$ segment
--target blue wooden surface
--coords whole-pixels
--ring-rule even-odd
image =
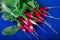
[[[46,33],[45,33],[42,31],[36,26],[35,29],[39,36],[41,35],[41,36],[45,38],[46,39],[40,38],[38,39],[41,40],[60,40],[60,20],[56,20],[49,18],[45,18],[46,21],[50,24],[52,24],[52,26],[58,33],[59,34],[55,34],[48,26],[44,25],[44,28],[42,25],[44,24],[39,24],[45,31],[46,29]],[[20,30],[20,31],[15,34],[11,36],[5,36],[1,34],[3,33],[1,33],[3,29],[7,27],[12,25],[16,25],[16,22],[11,22],[3,20],[1,16],[3,15],[1,13],[0,16],[0,40],[22,40],[20,39],[25,40],[29,40],[29,37],[25,35],[25,33]],[[48,6],[46,7],[51,7],[60,6],[60,0],[37,0],[41,7]],[[60,8],[55,8],[57,9],[51,9],[47,11],[53,16],[56,17],[60,17]],[[28,35],[30,35],[32,39],[36,40],[33,36],[33,35],[28,33]]]

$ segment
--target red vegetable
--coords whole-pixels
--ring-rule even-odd
[[[32,26],[32,22],[31,24],[29,17],[28,19],[28,26]]]
[[[39,19],[38,18],[38,23],[43,23],[43,20]]]
[[[33,10],[34,13],[37,18],[42,19],[42,16],[40,14],[37,10]]]
[[[43,13],[44,11],[44,13],[41,14],[45,17],[47,17],[48,16],[46,12],[45,14],[45,9],[46,10],[48,10],[48,7],[43,7],[45,8],[39,8],[39,11],[40,9]]]
[[[42,11],[43,10],[46,10],[44,11],[48,10],[48,7],[44,7],[42,8],[38,8]]]
[[[42,9],[44,8],[39,8],[40,11],[44,10]]]
[[[43,10],[46,10],[44,11],[48,10],[48,7],[44,7]]]
[[[28,24],[27,21],[22,18],[19,18],[19,20],[20,20],[25,24],[27,25]]]
[[[23,26],[29,31],[27,32],[33,33],[33,31],[30,27],[32,26],[29,27],[25,25]]]
[[[29,20],[29,17],[28,19],[28,25],[26,26],[25,24],[24,27],[29,31],[27,32],[33,33],[33,28],[32,24]]]
[[[30,18],[32,18],[33,17],[31,13],[27,12],[25,12],[26,16]]]
[[[32,31],[33,33],[33,27],[31,21],[30,23],[30,19],[28,19],[28,26]]]
[[[29,20],[32,24],[37,25],[33,20],[29,19]]]
[[[45,13],[42,13],[42,16],[47,17],[48,16],[47,13],[43,12]]]
[[[22,27],[21,25],[20,29],[25,32],[26,30],[23,25]]]

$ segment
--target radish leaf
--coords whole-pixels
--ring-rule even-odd
[[[6,36],[11,35],[12,35],[19,31],[19,27],[17,26],[11,26],[6,28],[2,31],[3,35],[8,35]]]

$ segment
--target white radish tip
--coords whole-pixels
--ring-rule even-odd
[[[28,27],[31,29],[33,29],[33,26]]]

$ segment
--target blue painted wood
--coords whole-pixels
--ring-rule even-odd
[[[45,19],[48,23],[52,25],[52,26],[58,33],[59,34],[55,34],[48,26],[44,25],[44,28],[42,25],[44,24],[39,24],[45,31],[46,29],[46,33],[45,33],[42,31],[36,26],[35,29],[39,36],[45,37],[44,38],[46,39],[44,39],[40,37],[39,38],[39,40],[60,40],[60,20],[56,20],[49,18],[45,18]],[[11,36],[6,36],[2,35],[2,30],[7,27],[12,25],[16,25],[16,22],[11,22],[3,20],[1,16],[3,15],[1,13],[0,15],[0,40],[29,40],[29,37],[25,35],[25,33],[20,30],[20,31],[15,34]],[[42,7],[47,6],[47,7],[51,7],[60,6],[60,0],[37,0],[41,8]],[[57,9],[51,9],[47,11],[53,16],[56,17],[60,17],[60,8],[55,8]],[[29,35],[30,35],[33,40],[37,40],[32,36],[34,35],[32,35],[27,32],[28,34]]]

